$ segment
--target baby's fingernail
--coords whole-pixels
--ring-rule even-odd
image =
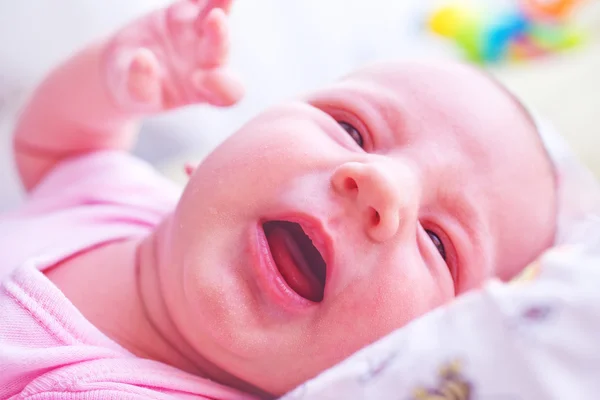
[[[184,165],[184,170],[187,176],[190,177],[192,175],[196,168],[196,165],[191,163],[192,162],[186,162]]]
[[[227,14],[228,14],[231,8],[233,1],[231,0],[214,0],[214,7],[222,10]]]
[[[152,60],[153,55],[150,51],[144,48],[142,48],[137,50],[132,59],[130,66],[130,72],[133,74],[138,74],[151,75],[154,71],[154,66]]]

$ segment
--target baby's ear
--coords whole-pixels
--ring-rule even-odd
[[[190,162],[186,162],[184,165],[184,171],[188,178],[192,175],[195,170],[197,166],[197,164]]]

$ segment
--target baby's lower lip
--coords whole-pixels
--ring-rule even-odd
[[[256,227],[253,236],[252,252],[255,259],[254,263],[258,286],[262,296],[266,297],[269,301],[288,311],[295,312],[305,312],[319,304],[310,301],[297,294],[287,283],[279,271],[274,261],[261,222]]]

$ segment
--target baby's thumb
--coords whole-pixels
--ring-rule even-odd
[[[243,85],[240,80],[229,72],[221,68],[218,68],[206,71],[199,71],[194,77],[194,84],[199,95],[203,100],[212,105],[217,106],[230,106],[238,102],[243,96],[245,91]]]

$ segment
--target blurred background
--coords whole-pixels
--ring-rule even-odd
[[[136,153],[151,162],[170,177],[181,180],[182,162],[189,159],[199,159],[253,115],[274,102],[326,83],[365,63],[380,59],[399,58],[466,58],[483,64],[522,99],[552,121],[587,165],[600,177],[600,30],[600,0],[582,1],[568,17],[553,19],[541,12],[531,14],[534,34],[531,39],[522,33],[506,48],[507,37],[525,26],[516,9],[517,0],[474,0],[465,6],[435,0],[236,0],[231,14],[232,46],[231,64],[247,85],[247,96],[241,104],[228,110],[216,110],[205,107],[193,107],[146,121]],[[0,211],[14,207],[21,199],[21,190],[15,175],[11,154],[10,137],[15,117],[31,90],[50,68],[87,43],[110,32],[138,15],[168,4],[167,0],[0,0],[0,169]],[[544,8],[554,0],[537,0]]]

